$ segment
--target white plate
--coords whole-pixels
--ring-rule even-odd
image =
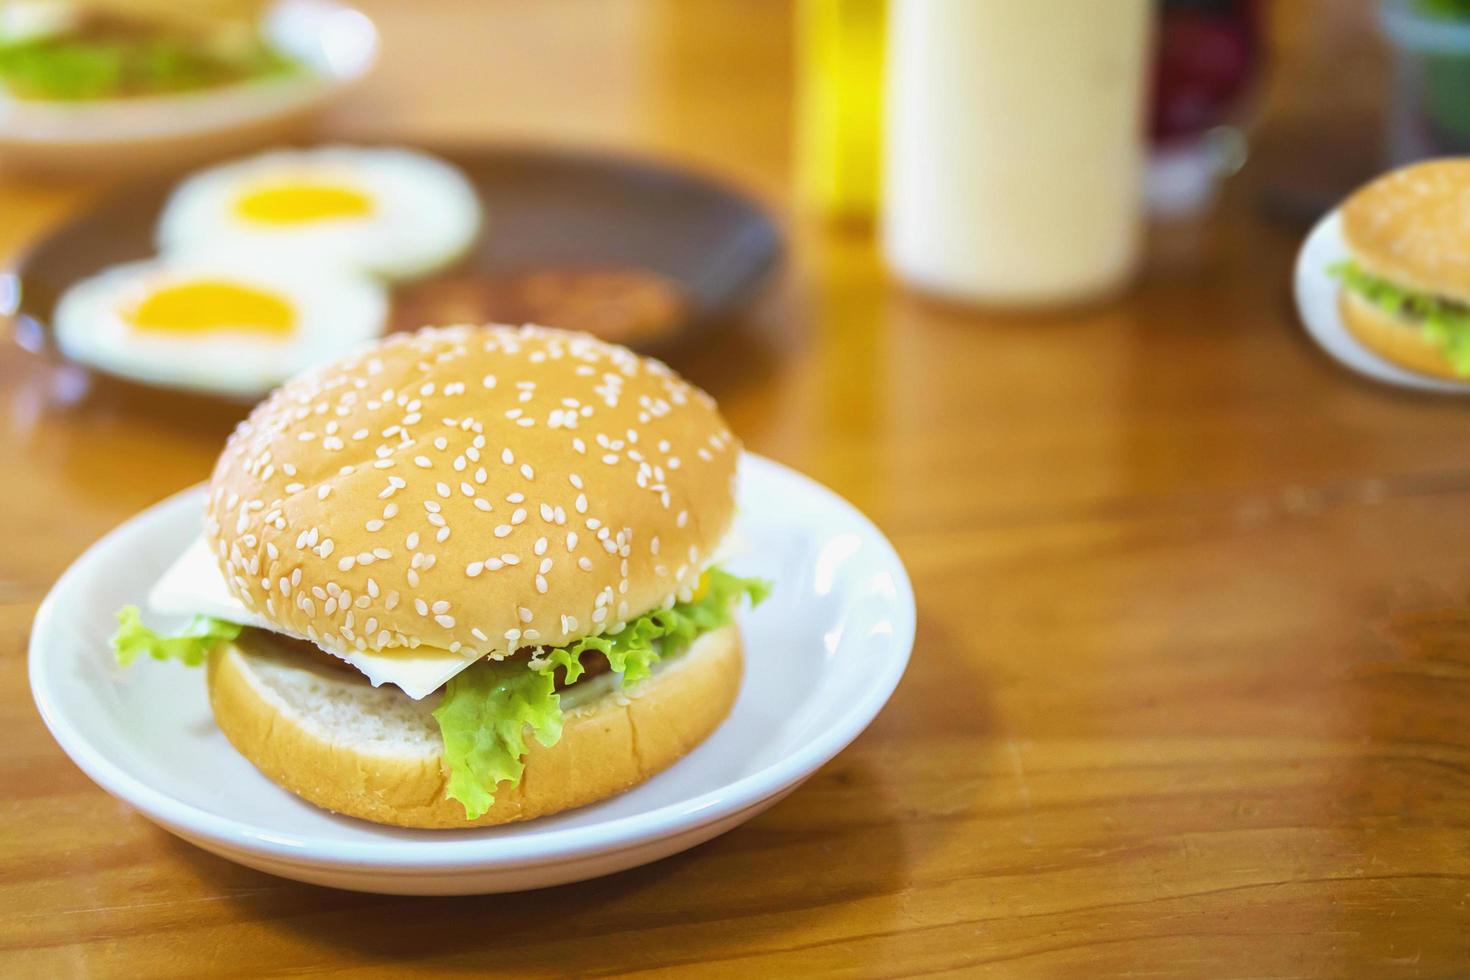
[[[1340,212],[1335,209],[1318,222],[1303,244],[1298,254],[1294,278],[1295,296],[1299,314],[1310,336],[1339,364],[1375,380],[1404,387],[1436,392],[1462,394],[1470,393],[1470,383],[1460,383],[1419,374],[1397,366],[1364,347],[1351,334],[1343,323],[1338,306],[1340,283],[1326,271],[1333,265],[1348,258],[1349,254],[1342,235]]]
[[[909,578],[891,545],[865,517],[831,491],[772,461],[746,453],[740,466],[738,534],[746,547],[729,567],[776,583],[771,599],[742,617],[748,667],[733,713],[708,741],[668,770],[630,792],[595,805],[525,824],[468,831],[412,831],[381,827],[321,811],[272,784],[236,753],[212,721],[201,672],[170,663],[140,662],[125,670],[115,666],[107,644],[120,605],[141,602],[149,586],[199,531],[205,491],[193,487],[138,515],[96,543],[63,575],[41,606],[33,629],[28,660],[32,692],[43,718],[62,748],[98,784],[165,828],[209,851],[269,873],[340,888],[402,894],[472,894],[547,886],[619,871],[687,849],[750,819],[788,794],[859,734],[885,704],[907,666],[916,616]]]
[[[66,102],[12,98],[0,91],[0,159],[6,166],[56,175],[95,172],[134,172],[183,164],[237,152],[290,137],[306,120],[367,74],[378,55],[378,33],[363,13],[337,0],[277,0],[266,13],[261,29],[274,44],[307,68],[306,73],[282,78],[243,82],[194,92],[144,97]]]

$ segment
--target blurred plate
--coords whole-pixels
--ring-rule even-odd
[[[747,667],[733,711],[713,735],[673,766],[627,792],[592,805],[529,822],[481,829],[426,831],[381,826],[321,811],[269,781],[240,756],[214,724],[201,671],[150,661],[119,669],[107,646],[119,606],[137,602],[200,530],[204,487],[191,488],[143,512],[96,543],[58,581],[38,611],[30,639],[29,676],[33,696],[47,726],[68,755],[98,784],[171,832],[228,859],[283,877],[347,889],[402,894],[470,894],[542,887],[619,871],[677,853],[735,827],[779,801],[851,742],[886,704],[905,670],[915,634],[915,604],[907,574],[892,546],[864,516],[830,490],[770,460],[745,453],[738,473],[736,535],[744,547],[730,565],[740,573],[771,577],[776,589],[758,609],[740,614]],[[114,818],[99,808],[97,833]]]
[[[1470,382],[1461,383],[1420,374],[1398,366],[1365,347],[1350,333],[1343,322],[1339,308],[1340,283],[1326,270],[1350,256],[1342,234],[1340,212],[1333,210],[1320,220],[1306,239],[1298,255],[1294,277],[1295,296],[1300,317],[1308,333],[1327,354],[1344,367],[1376,381],[1413,389],[1454,394],[1470,394]]]
[[[369,72],[378,55],[378,35],[371,21],[357,9],[335,0],[279,0],[267,10],[261,28],[274,45],[308,69],[306,73],[286,78],[249,81],[178,94],[66,102],[12,98],[0,92],[0,165],[52,177],[62,175],[135,173],[175,168],[285,139]]]
[[[473,253],[453,268],[394,290],[393,329],[410,329],[429,323],[504,320],[583,328],[650,353],[664,354],[734,316],[776,267],[782,251],[780,232],[760,207],[734,190],[699,175],[647,162],[597,155],[529,149],[426,148],[461,168],[480,194],[487,216]],[[169,177],[127,186],[29,248],[0,283],[0,315],[10,315],[19,343],[35,351],[53,350],[50,319],[59,296],[69,285],[109,266],[154,255],[154,223],[177,178]],[[616,329],[600,329],[613,314],[623,319]]]

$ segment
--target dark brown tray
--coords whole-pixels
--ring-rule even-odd
[[[749,198],[706,176],[646,161],[596,154],[538,149],[440,146],[427,149],[459,166],[478,190],[486,210],[485,226],[470,256],[434,278],[395,291],[395,301],[434,288],[436,281],[456,285],[482,280],[493,283],[536,270],[644,270],[668,282],[681,296],[679,321],[656,340],[633,345],[650,353],[663,354],[692,343],[735,316],[780,263],[782,236],[770,217]],[[19,343],[38,352],[52,351],[50,321],[57,299],[70,284],[114,264],[148,257],[155,252],[153,236],[155,220],[178,175],[127,184],[22,252],[0,285],[0,314],[10,316]],[[393,329],[418,326],[396,302]]]

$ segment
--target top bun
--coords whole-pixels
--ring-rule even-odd
[[[1470,205],[1470,158],[1447,158],[1414,164],[1385,174],[1356,191],[1341,207],[1344,237],[1353,257],[1365,271],[1411,289],[1470,303]]]
[[[262,402],[232,434],[215,468],[207,502],[206,533],[231,589],[244,605],[288,633],[338,652],[429,646],[500,657],[528,645],[556,646],[608,630],[692,590],[702,565],[730,528],[738,445],[709,397],[658,362],[584,335],[538,327],[460,326],[394,335],[345,359],[297,377]]]

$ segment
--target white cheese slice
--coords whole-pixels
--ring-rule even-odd
[[[247,610],[229,590],[215,558],[202,535],[193,542],[155,584],[148,595],[148,604],[155,612],[189,616],[200,614],[231,622],[270,629],[274,629],[265,619]]]
[[[196,539],[156,583],[148,596],[149,608],[159,613],[191,616],[201,614],[227,621],[272,630],[277,629],[265,619],[251,612],[230,593],[216,560],[202,536]],[[416,648],[390,652],[353,651],[345,654],[329,651],[361,671],[375,687],[390,682],[415,700],[422,699],[479,659],[472,654],[465,656],[440,648],[421,646]]]
[[[157,613],[189,616],[200,614],[231,622],[278,631],[269,621],[250,611],[230,592],[212,552],[202,536],[195,540],[155,584],[148,597],[149,607]],[[419,700],[436,690],[479,658],[473,654],[462,655],[437,647],[422,646],[389,652],[353,651],[346,653],[328,651],[362,672],[374,686],[392,683],[413,699]],[[720,563],[744,550],[744,543],[730,533],[704,562],[705,566]]]

